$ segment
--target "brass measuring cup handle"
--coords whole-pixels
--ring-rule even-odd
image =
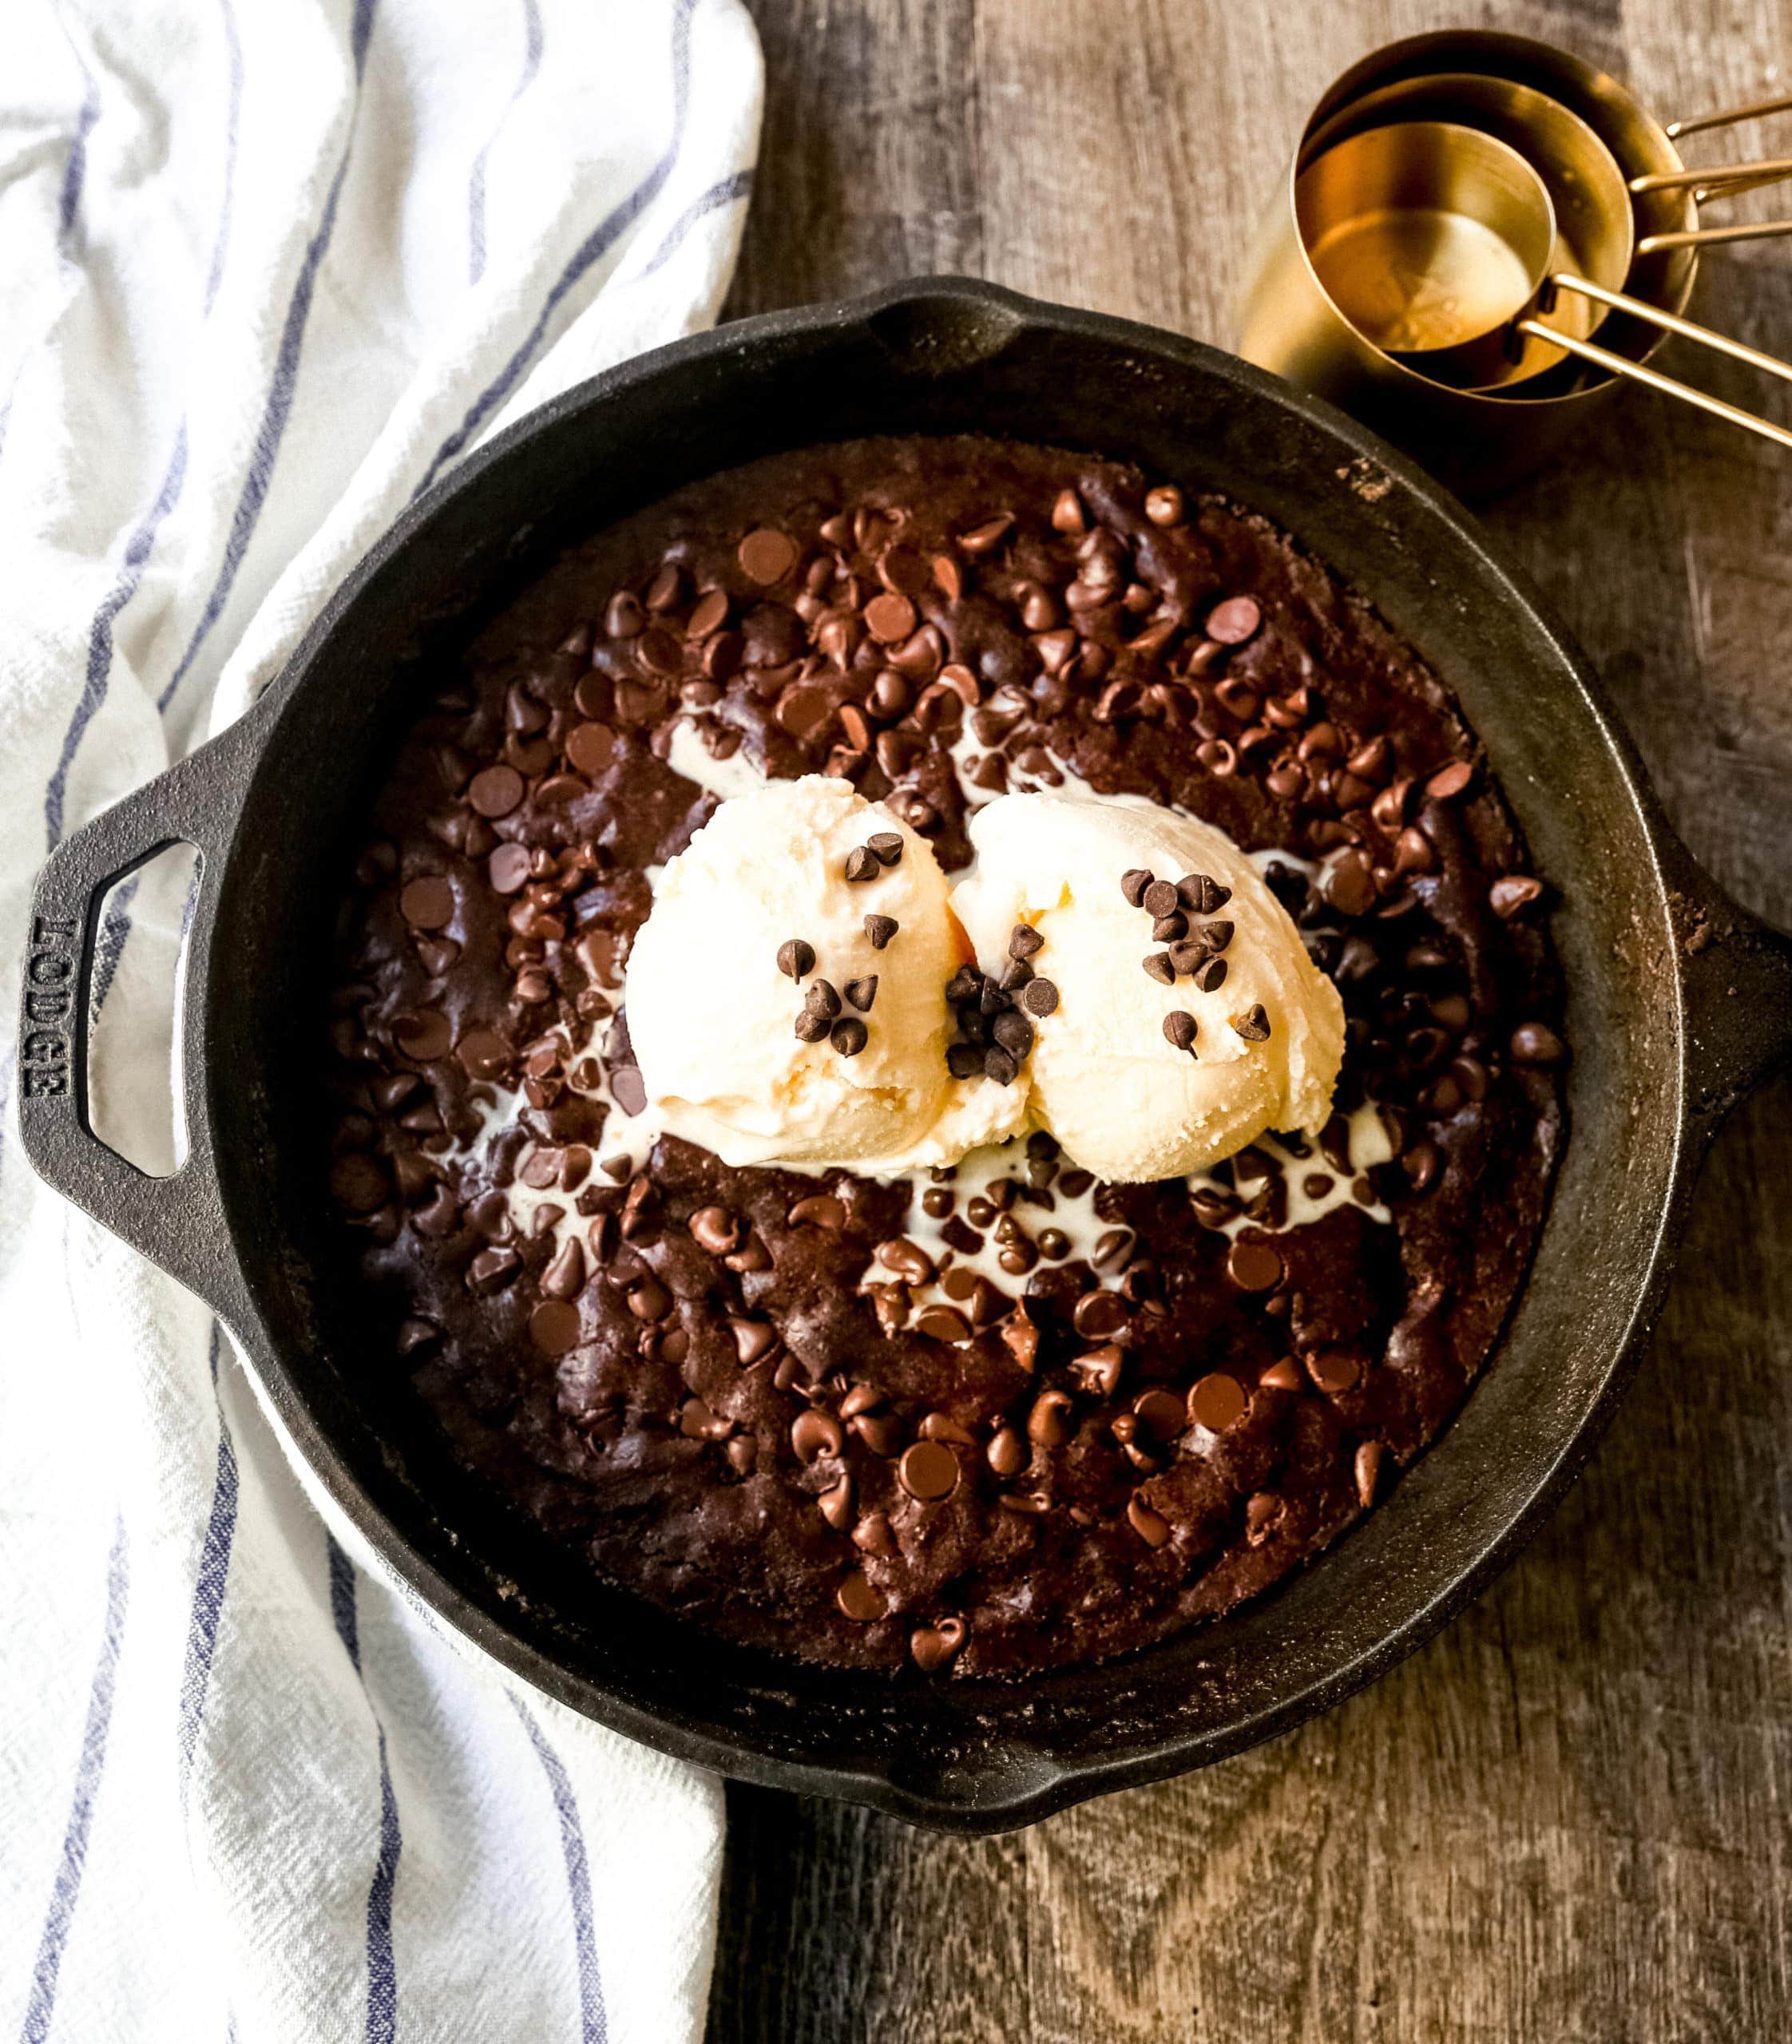
[[[1687,403],[1781,446],[1792,449],[1792,432],[1699,390],[1587,341],[1545,326],[1538,319],[1526,317],[1516,323],[1518,333],[1536,335],[1580,358]],[[1587,279],[1559,273],[1548,279],[1538,304],[1544,311],[1556,291],[1569,290],[1592,299],[1612,310],[1623,311],[1759,370],[1792,382],[1792,366],[1737,341],[1622,293],[1612,291]]]
[[[1683,190],[1690,191],[1695,207],[1716,199],[1737,196],[1792,176],[1792,157],[1762,159],[1749,164],[1707,167],[1641,175],[1628,180],[1628,190],[1635,196]],[[1674,249],[1731,244],[1792,233],[1792,219],[1755,224],[1746,223],[1649,235],[1638,243],[1636,252],[1640,257]],[[1792,109],[1792,94],[1730,108],[1667,124],[1663,131],[1671,141]]]

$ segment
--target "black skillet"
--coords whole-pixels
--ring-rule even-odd
[[[1207,1764],[1291,1727],[1390,1668],[1486,1586],[1564,1494],[1611,1414],[1657,1305],[1695,1171],[1720,1115],[1792,1048],[1792,945],[1729,902],[1673,837],[1584,660],[1529,588],[1449,496],[1367,430],[1234,358],[1172,335],[950,279],[747,322],[672,345],[566,394],[475,455],[404,517],[341,589],[278,679],[237,726],[73,835],[51,858],[36,891],[21,1035],[22,1133],[42,1175],[207,1300],[238,1338],[269,1404],[323,1487],[418,1598],[508,1666],[582,1713],[673,1754],[749,1780],[846,1798],[965,1832],[1008,1828],[1096,1793]],[[1193,489],[1220,488],[1281,521],[1377,604],[1457,692],[1562,904],[1553,921],[1569,987],[1572,1135],[1536,1265],[1496,1364],[1445,1436],[1338,1548],[1279,1592],[1181,1638],[1115,1663],[1009,1685],[876,1679],[780,1662],[696,1633],[591,1577],[532,1530],[484,1503],[418,1428],[390,1357],[356,1318],[351,1287],[334,1281],[311,1077],[331,903],[364,803],[432,673],[433,634],[515,589],[557,546],[708,472],[791,446],[870,432],[970,429],[1127,456]],[[97,913],[107,885],[176,840],[201,853],[181,1020],[188,1158],[172,1178],[146,1178],[93,1137],[84,1091],[85,1020]]]

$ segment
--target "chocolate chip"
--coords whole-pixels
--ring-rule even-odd
[[[1151,522],[1161,527],[1174,527],[1184,522],[1186,510],[1183,493],[1174,485],[1160,485],[1148,491],[1144,500],[1145,515]]]
[[[925,1309],[918,1316],[914,1325],[918,1332],[935,1340],[960,1345],[971,1339],[972,1328],[965,1317],[951,1307],[937,1305]]]
[[[1343,914],[1354,917],[1365,915],[1376,905],[1376,889],[1367,864],[1360,854],[1350,854],[1339,858],[1326,872],[1322,889],[1327,901]]]
[[[1223,646],[1239,645],[1251,638],[1261,623],[1261,608],[1255,600],[1246,595],[1226,599],[1208,614],[1204,627],[1207,636]]]
[[[898,833],[886,832],[872,834],[867,840],[867,846],[883,866],[894,867],[901,862],[905,847],[905,841]]]
[[[875,878],[882,868],[875,853],[868,846],[854,848],[848,855],[844,864],[844,877],[849,882],[862,883]]]
[[[553,1357],[563,1357],[577,1345],[581,1333],[580,1315],[576,1306],[568,1301],[550,1297],[537,1305],[530,1316],[529,1325],[531,1341],[543,1353]]]
[[[1005,1426],[995,1434],[987,1446],[986,1455],[991,1469],[1000,1479],[1013,1479],[1029,1465],[1031,1454],[1024,1436],[1013,1426]]]
[[[922,1440],[912,1444],[902,1455],[898,1468],[898,1480],[911,1496],[922,1502],[936,1502],[950,1496],[959,1483],[960,1464],[952,1448],[941,1442]]]
[[[1506,874],[1495,879],[1489,889],[1489,901],[1494,913],[1504,920],[1510,920],[1536,901],[1544,892],[1543,882],[1532,877],[1518,874]]]
[[[1227,1255],[1227,1276],[1239,1289],[1249,1293],[1269,1292],[1280,1281],[1283,1274],[1283,1261],[1276,1250],[1267,1243],[1240,1240],[1234,1242]]]
[[[809,1012],[831,1021],[841,1014],[840,996],[832,984],[825,979],[817,979],[810,985],[806,997],[806,1006]]]
[[[1474,768],[1469,763],[1457,761],[1449,764],[1431,776],[1425,783],[1425,792],[1429,798],[1440,802],[1449,801],[1461,794],[1469,786],[1473,777]]]
[[[914,1285],[928,1282],[934,1274],[934,1264],[926,1251],[908,1238],[897,1238],[878,1245],[876,1253],[878,1261],[900,1278]]]
[[[1228,971],[1227,961],[1223,957],[1207,957],[1194,967],[1191,976],[1196,989],[1207,993],[1216,991],[1227,978]]]
[[[1155,942],[1168,944],[1185,938],[1187,935],[1188,925],[1185,916],[1179,910],[1168,915],[1156,918],[1152,924],[1152,936]]]
[[[898,932],[900,926],[895,918],[883,915],[871,915],[865,917],[863,925],[867,937],[874,950],[882,950]]]
[[[423,1317],[410,1317],[402,1322],[398,1333],[396,1344],[399,1354],[407,1358],[424,1354],[434,1348],[442,1340],[442,1330],[433,1322]]]
[[[1171,1536],[1171,1529],[1168,1522],[1136,1492],[1127,1507],[1127,1518],[1133,1530],[1148,1547],[1155,1550],[1164,1546]]]
[[[1007,949],[1009,956],[1017,961],[1025,961],[1035,956],[1043,949],[1045,940],[1037,930],[1021,923],[1015,926],[1012,932]]]
[[[1156,1444],[1165,1444],[1173,1440],[1183,1431],[1187,1422],[1186,1404],[1181,1397],[1164,1388],[1157,1387],[1144,1391],[1134,1402],[1133,1413],[1143,1431]]]
[[[1070,1418],[1071,1400],[1068,1394],[1057,1389],[1041,1392],[1031,1408],[1027,1423],[1027,1434],[1033,1442],[1049,1450],[1062,1446],[1070,1439],[1072,1429]]]
[[[1263,1373],[1259,1380],[1259,1387],[1290,1392],[1298,1392],[1302,1387],[1302,1380],[1299,1366],[1291,1357],[1279,1361]]]
[[[831,1194],[817,1194],[798,1200],[791,1206],[786,1219],[791,1226],[812,1226],[836,1233],[845,1226],[846,1217],[846,1208],[839,1198]]]
[[[1321,1392],[1336,1396],[1352,1389],[1359,1380],[1362,1369],[1358,1357],[1349,1349],[1335,1348],[1322,1349],[1306,1359],[1306,1369],[1314,1384]]]
[[[1004,1087],[1013,1083],[1018,1074],[1019,1063],[1013,1053],[998,1046],[991,1046],[983,1055],[982,1068],[985,1075]]]
[[[842,1579],[836,1591],[836,1605],[844,1617],[855,1623],[874,1623],[886,1615],[882,1599],[862,1571],[854,1571]]]
[[[1024,1060],[1033,1046],[1035,1034],[1033,1027],[1021,1015],[1011,1011],[996,1016],[992,1030],[997,1044],[1017,1060]]]
[[[456,904],[453,886],[447,879],[436,875],[414,879],[403,889],[399,899],[400,912],[413,929],[425,931],[440,930],[453,919]]]
[[[1360,1444],[1354,1458],[1353,1472],[1360,1503],[1366,1510],[1374,1503],[1386,1452],[1380,1440],[1370,1439]]]
[[[739,1246],[743,1234],[739,1222],[725,1207],[712,1204],[693,1212],[688,1224],[690,1234],[700,1246],[713,1256],[721,1257],[730,1254]]]
[[[513,1056],[509,1045],[494,1031],[481,1027],[467,1031],[456,1048],[456,1055],[470,1076],[477,1079],[497,1079],[507,1072]]]
[[[866,628],[874,640],[887,644],[906,640],[916,627],[917,614],[914,604],[906,595],[888,590],[872,598],[866,604],[863,612]]]
[[[1255,1003],[1243,1016],[1233,1018],[1232,1026],[1235,1032],[1247,1042],[1261,1042],[1267,1040],[1271,1033],[1270,1024],[1263,1005]]]
[[[997,983],[1001,991],[1007,992],[1017,992],[1029,984],[1035,976],[1034,969],[1025,958],[1013,958],[1007,961]]]
[[[513,766],[487,766],[482,773],[474,774],[466,797],[481,815],[494,822],[500,816],[508,816],[523,798],[523,778]]]
[[[794,1032],[799,1040],[807,1044],[819,1043],[828,1037],[832,1024],[826,1015],[807,1006],[797,1014],[794,1024]]]
[[[1130,1317],[1128,1304],[1119,1293],[1103,1289],[1084,1293],[1077,1301],[1072,1314],[1072,1325],[1077,1334],[1085,1339],[1099,1343],[1112,1339],[1125,1328]]]
[[[1173,984],[1176,974],[1171,957],[1168,953],[1156,953],[1148,955],[1141,961],[1142,970],[1156,981],[1166,986]]]
[[[743,572],[752,581],[767,588],[778,582],[795,566],[798,549],[786,533],[767,526],[751,531],[740,542],[736,556]]]
[[[1120,885],[1123,894],[1129,905],[1136,908],[1143,905],[1145,890],[1153,884],[1154,876],[1148,869],[1129,869],[1123,876]]]
[[[1164,1016],[1162,1033],[1176,1050],[1193,1053],[1199,1024],[1193,1016],[1182,1010],[1172,1010]]]
[[[610,1074],[610,1089],[613,1099],[625,1115],[633,1119],[644,1111],[647,1099],[645,1083],[637,1068],[632,1064],[613,1067]]]
[[[530,858],[527,846],[509,842],[499,844],[490,854],[487,864],[488,877],[494,889],[502,896],[514,893],[521,889],[529,877]]]
[[[1199,1379],[1188,1392],[1186,1410],[1190,1420],[1217,1433],[1227,1432],[1245,1416],[1248,1400],[1239,1381],[1225,1372],[1213,1372]]]
[[[855,1016],[850,1016],[835,1022],[831,1032],[831,1042],[835,1051],[844,1059],[856,1056],[866,1048],[869,1033],[866,1024]]]
[[[807,1466],[823,1457],[838,1457],[844,1446],[844,1436],[840,1424],[831,1413],[812,1408],[799,1414],[791,1428],[791,1445],[799,1460]]]
[[[961,1649],[965,1636],[965,1628],[962,1620],[955,1617],[944,1619],[935,1626],[918,1627],[910,1635],[910,1652],[917,1666],[923,1673],[934,1673],[950,1662]]]
[[[1556,1033],[1540,1023],[1531,1022],[1520,1024],[1513,1032],[1510,1043],[1511,1055],[1516,1062],[1524,1065],[1549,1066],[1560,1063],[1567,1055],[1565,1046]]]
[[[799,981],[814,970],[817,956],[812,946],[804,940],[793,937],[781,945],[777,953],[777,963],[779,971],[793,980]]]
[[[1168,917],[1177,910],[1180,901],[1176,885],[1168,881],[1153,880],[1143,891],[1140,905],[1145,911],[1156,918]]]
[[[862,1012],[869,1012],[874,1004],[879,983],[878,975],[869,975],[848,980],[843,989],[846,1001],[854,1008]]]
[[[982,1072],[984,1052],[975,1044],[960,1042],[948,1047],[946,1059],[948,1071],[953,1078],[962,1080],[978,1075]]]
[[[540,1281],[542,1290],[551,1298],[567,1301],[576,1297],[583,1287],[585,1274],[585,1255],[578,1240],[569,1238],[547,1266]]]

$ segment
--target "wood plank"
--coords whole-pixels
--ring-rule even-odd
[[[1002,1841],[942,1841],[882,1819],[753,1791],[731,1792],[729,1863],[710,2034],[716,2042],[997,2038],[1046,2044],[1460,2040],[1764,2039],[1792,2032],[1792,1083],[1780,1082],[1739,1113],[1714,1154],[1662,1328],[1630,1400],[1580,1485],[1525,1557],[1473,1612],[1376,1689],[1289,1738],[1180,1782],[1103,1800]],[[1215,0],[755,0],[770,68],[766,152],[732,311],[760,310],[946,267],[1225,341],[1255,220],[1306,109],[1334,74],[1374,43],[1469,15],[1560,42],[1628,76],[1664,116],[1787,89],[1789,0],[1581,0],[1465,9],[1449,0],[1338,0],[1322,8]],[[1610,410],[1550,468],[1485,513],[1588,644],[1688,841],[1746,902],[1792,925],[1792,471],[1782,455],[1647,394]],[[1792,349],[1792,242],[1708,258],[1699,315],[1764,347]],[[1786,420],[1791,394],[1675,347],[1673,370]],[[1704,160],[1791,140],[1785,124],[1699,147]]]

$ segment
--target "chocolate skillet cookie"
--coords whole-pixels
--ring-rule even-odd
[[[1235,1606],[1308,1560],[1378,1499],[1463,1399],[1496,1338],[1532,1254],[1563,1135],[1558,974],[1522,843],[1445,688],[1360,600],[1261,517],[1079,454],[966,437],[864,441],[774,457],[696,485],[571,549],[472,644],[402,747],[346,891],[326,1062],[332,1191],[346,1266],[430,1424],[492,1489],[612,1578],[717,1633],[819,1661],[943,1675],[1007,1675],[1117,1654]],[[969,861],[969,810],[1005,790],[1129,794],[1198,814],[1253,853],[1345,1001],[1348,1039],[1334,1119],[1319,1142],[1267,1138],[1198,1180],[1101,1186],[1042,1135],[910,1182],[729,1167],[686,1142],[631,1135],[644,1093],[619,1006],[622,969],[656,877],[728,792],[807,772],[845,777],[930,841],[949,872]],[[689,996],[726,1032],[730,995],[692,957]],[[961,1040],[978,1042],[980,990],[959,988]]]

